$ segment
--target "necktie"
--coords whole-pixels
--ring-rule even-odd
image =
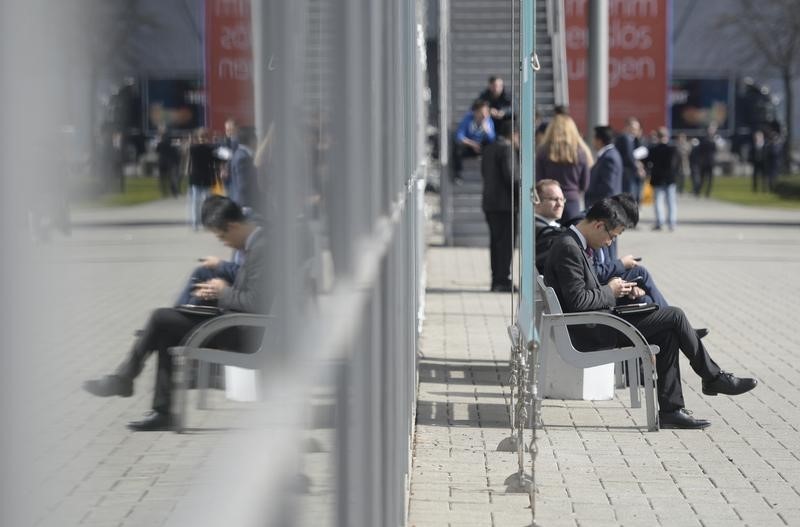
[[[585,250],[587,257],[590,261],[592,260],[594,256],[594,252],[592,248],[591,247],[587,247]]]

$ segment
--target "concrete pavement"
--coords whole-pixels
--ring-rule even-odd
[[[695,325],[711,327],[707,345],[724,369],[757,377],[762,382],[754,392],[737,398],[701,396],[700,382],[683,363],[686,404],[699,416],[713,420],[713,426],[705,431],[664,431],[647,434],[643,409],[629,409],[624,390],[616,400],[601,402],[545,400],[537,466],[537,525],[582,525],[800,525],[799,389],[797,320],[800,306],[800,212],[751,209],[687,198],[680,201],[680,224],[676,233],[648,231],[646,208],[642,227],[621,237],[621,250],[641,255],[671,302],[684,308]],[[153,376],[151,363],[137,382],[135,395],[129,399],[92,398],[79,388],[83,379],[107,372],[117,364],[152,307],[170,304],[198,255],[223,253],[213,236],[183,227],[184,201],[163,201],[126,209],[106,209],[75,213],[79,226],[72,235],[33,249],[51,271],[44,281],[50,312],[42,353],[57,375],[40,388],[37,428],[46,455],[30,471],[36,481],[37,525],[154,526],[166,524],[181,498],[189,492],[213,452],[253,409],[252,405],[228,401],[214,390],[210,411],[191,410],[191,434],[129,433],[124,424],[149,408]],[[420,388],[412,475],[409,526],[523,526],[531,522],[528,495],[506,493],[505,480],[516,468],[516,455],[494,451],[500,440],[508,435],[507,337],[512,301],[510,295],[488,293],[488,254],[487,250],[430,246],[428,253],[427,313],[421,345]],[[331,524],[334,498],[330,449],[306,456],[312,486],[303,508],[307,524]],[[323,446],[331,442],[329,423],[313,431]],[[436,243],[435,225],[431,225],[431,240]]]
[[[704,431],[665,430],[648,434],[643,409],[629,409],[626,391],[617,391],[617,400],[597,402],[544,400],[537,465],[537,526],[663,525],[667,526],[800,525],[800,369],[800,338],[796,330],[800,309],[800,211],[748,208],[686,197],[679,201],[679,226],[675,232],[652,232],[652,207],[644,207],[641,228],[621,236],[620,251],[640,255],[670,302],[683,308],[695,326],[712,328],[705,342],[720,366],[737,374],[757,377],[761,384],[752,392],[735,398],[702,396],[699,380],[681,358],[686,406],[714,424]],[[516,454],[494,451],[500,440],[508,435],[508,326],[512,307],[511,295],[487,293],[489,277],[487,249],[429,247],[427,310],[421,347],[420,384],[409,525],[417,527],[514,526],[531,525],[528,495],[506,493],[505,478],[516,471]]]
[[[199,256],[228,253],[210,233],[195,232],[181,223],[185,216],[185,200],[168,200],[127,208],[99,209],[73,212],[76,227],[69,238],[54,234],[52,241],[32,248],[45,270],[46,323],[39,352],[47,362],[48,385],[37,391],[42,418],[36,423],[40,451],[46,452],[32,468],[37,525],[60,527],[75,525],[152,527],[162,525],[199,475],[210,454],[229,430],[237,428],[240,419],[253,406],[225,400],[220,391],[212,390],[211,411],[191,410],[188,435],[177,435],[169,432],[131,433],[124,426],[147,411],[151,402],[155,360],[151,360],[136,383],[133,398],[93,398],[80,388],[83,380],[113,371],[133,342],[133,332],[144,324],[151,309],[171,304]]]

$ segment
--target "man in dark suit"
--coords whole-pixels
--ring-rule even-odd
[[[634,152],[641,144],[640,138],[641,134],[641,126],[638,120],[634,117],[630,117],[626,120],[626,124],[623,133],[616,138],[615,145],[620,154],[623,166],[623,172],[622,191],[629,193],[636,199],[637,203],[641,201],[641,196],[644,176],[642,164],[635,157]]]
[[[513,190],[512,174],[513,150],[510,121],[502,121],[498,133],[497,141],[484,147],[481,162],[481,173],[483,181],[482,198],[482,208],[489,228],[490,240],[491,292],[512,292],[511,267],[513,246],[512,229],[513,218],[512,213]]]
[[[221,314],[227,312],[265,313],[269,304],[266,263],[267,255],[267,242],[262,228],[247,219],[238,205],[227,197],[213,196],[204,201],[201,214],[203,225],[228,247],[244,252],[244,262],[238,270],[232,283],[218,277],[196,285],[194,295],[206,301],[215,300]],[[173,363],[169,348],[180,344],[187,335],[199,325],[215,315],[192,313],[176,308],[162,308],[155,310],[125,359],[114,374],[84,382],[84,389],[96,396],[130,396],[133,392],[133,380],[143,371],[145,360],[155,351],[159,355],[152,411],[142,420],[129,423],[128,427],[137,431],[170,429],[171,423],[170,408],[171,400]],[[210,347],[240,348],[246,339],[238,331],[225,333],[211,343]]]
[[[613,143],[614,135],[612,129],[607,126],[596,126],[594,130],[594,147],[597,152],[596,160],[590,171],[590,182],[585,197],[585,206],[587,210],[596,202],[603,198],[622,193],[623,166],[622,159],[619,152]]]
[[[650,343],[661,347],[656,361],[659,416],[662,428],[700,429],[710,425],[709,421],[695,418],[684,408],[679,365],[679,349],[688,358],[692,368],[702,379],[702,392],[707,395],[737,395],[755,388],[756,380],[748,378],[738,378],[721,370],[711,357],[681,309],[674,307],[665,307],[652,312],[625,316]],[[606,285],[601,284],[594,272],[591,260],[595,251],[612,243],[630,223],[623,207],[612,198],[605,198],[594,205],[581,220],[553,243],[544,270],[544,281],[554,289],[565,312],[608,311],[615,306],[617,299],[631,295],[636,284],[617,277],[611,279]],[[584,326],[571,329],[570,334],[577,348],[586,351],[601,349],[617,344],[618,337],[613,329]]]
[[[535,188],[537,200],[534,207],[535,263],[538,270],[543,269],[550,248],[555,238],[564,232],[565,228],[560,225],[559,221],[563,215],[565,204],[565,198],[559,182],[552,179],[544,179],[536,182]]]

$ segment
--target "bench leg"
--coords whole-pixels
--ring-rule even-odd
[[[197,377],[198,398],[197,405],[198,409],[207,409],[207,392],[210,380],[210,366],[208,362],[198,360]]]
[[[659,427],[657,409],[657,405],[655,395],[655,378],[653,363],[654,357],[641,360],[644,373],[644,385],[646,408],[648,427],[648,431],[658,431]]]
[[[639,365],[641,360],[637,358],[635,359],[631,359],[625,362],[628,375],[628,379],[630,392],[631,408],[641,408],[640,386]]]
[[[620,389],[625,388],[625,371],[627,362],[616,362],[615,365],[615,388]]]
[[[183,353],[176,353],[174,356],[174,365],[177,373],[174,393],[172,417],[173,421],[173,430],[177,433],[182,433],[185,428],[187,394],[189,381],[188,377],[187,366],[189,362]]]

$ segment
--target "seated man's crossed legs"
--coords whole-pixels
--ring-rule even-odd
[[[756,387],[756,380],[749,378],[738,378],[722,370],[712,358],[682,310],[676,307],[666,307],[650,313],[639,315],[631,315],[626,317],[642,334],[649,343],[659,346],[660,350],[656,357],[657,387],[661,424],[663,428],[706,428],[710,423],[705,420],[692,418],[684,408],[679,363],[679,350],[689,359],[690,366],[702,380],[702,392],[707,395],[739,395]]]

